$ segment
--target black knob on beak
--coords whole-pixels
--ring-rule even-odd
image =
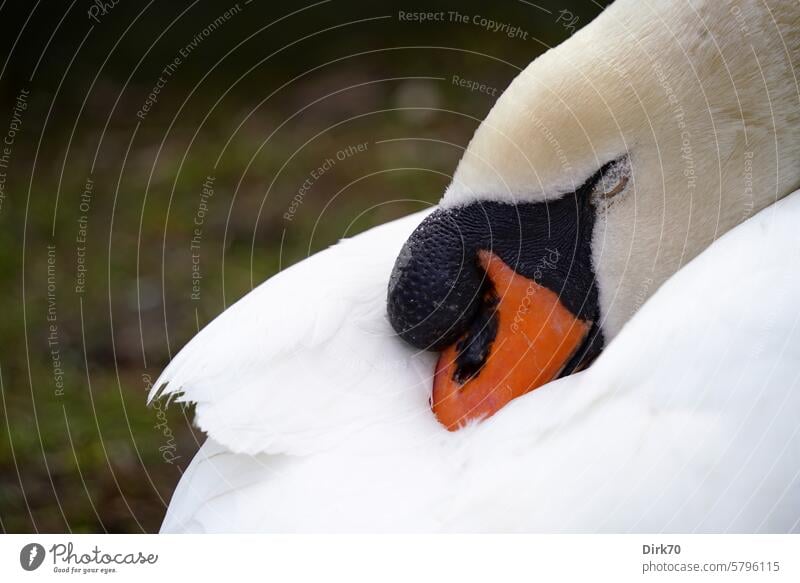
[[[469,328],[492,284],[479,264],[478,251],[491,251],[517,273],[553,291],[572,313],[585,321],[598,322],[599,311],[591,253],[594,210],[587,192],[580,191],[548,202],[510,204],[486,201],[455,208],[440,209],[428,216],[412,234],[401,251],[390,279],[388,293],[388,313],[390,322],[400,337],[417,348],[438,351],[452,344]]]
[[[480,303],[485,275],[477,266],[476,255],[481,239],[480,232],[489,230],[488,218],[484,225],[478,221],[463,222],[460,211],[440,209],[428,216],[412,234],[400,252],[390,279],[388,294],[388,313],[390,322],[400,337],[415,347],[426,350],[440,350],[456,341],[474,317]]]

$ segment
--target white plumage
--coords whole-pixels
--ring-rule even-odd
[[[173,498],[163,528],[164,532],[257,531],[627,531],[774,532],[797,531],[800,518],[800,386],[800,305],[800,272],[792,268],[800,258],[800,196],[798,192],[736,228],[668,281],[634,317],[589,370],[550,384],[516,400],[487,421],[451,434],[436,423],[427,403],[434,357],[416,353],[394,337],[385,316],[385,284],[396,252],[421,217],[416,215],[373,230],[319,254],[274,277],[225,312],[176,357],[159,381],[198,405],[198,425],[211,436],[185,474]],[[332,287],[316,286],[324,274]]]
[[[548,200],[572,191],[608,161],[628,156],[631,181],[610,201],[599,202],[591,255],[606,350],[587,371],[556,381],[516,400],[489,419],[451,434],[439,425],[428,407],[435,355],[417,352],[397,339],[386,317],[387,282],[398,251],[424,215],[415,215],[369,231],[285,270],[240,300],[193,339],[166,368],[155,390],[197,404],[197,424],[210,436],[181,481],[164,522],[163,531],[710,531],[800,531],[800,403],[799,256],[800,193],[774,203],[800,186],[800,103],[794,65],[800,61],[800,12],[796,1],[743,2],[736,14],[727,3],[620,0],[568,41],[534,61],[512,84],[477,131],[441,203],[444,209],[486,200],[510,203]],[[739,15],[759,34],[743,35]]]

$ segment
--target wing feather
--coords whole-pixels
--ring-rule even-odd
[[[196,424],[211,437],[234,452],[306,453],[322,447],[353,429],[353,425],[385,413],[394,402],[390,399],[367,398],[356,390],[367,372],[387,359],[403,362],[409,359],[407,348],[394,338],[385,316],[386,287],[396,255],[412,230],[430,210],[369,230],[358,236],[344,241],[285,270],[258,286],[211,322],[176,355],[154,385],[150,400],[166,396],[181,402],[196,403]],[[376,342],[364,342],[364,334],[375,337]]]

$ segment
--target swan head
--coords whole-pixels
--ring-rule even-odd
[[[389,284],[388,316],[399,336],[417,348],[442,352],[434,380],[433,409],[448,429],[494,413],[512,399],[547,382],[585,367],[595,358],[660,284],[729,229],[793,190],[800,182],[800,110],[793,66],[800,64],[800,11],[793,1],[737,7],[718,2],[674,3],[620,0],[563,44],[533,61],[508,87],[474,135],[437,210],[424,220],[400,252]]]

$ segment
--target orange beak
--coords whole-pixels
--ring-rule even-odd
[[[492,296],[485,298],[479,328],[468,331],[454,344],[444,350],[437,363],[432,394],[432,408],[438,420],[452,432],[470,421],[490,417],[513,399],[537,388],[556,378],[587,337],[592,324],[578,318],[563,306],[554,292],[517,273],[491,252],[479,251],[479,261],[493,285]],[[474,358],[476,350],[482,360],[480,366],[465,369],[462,355],[469,350]],[[492,337],[487,343],[487,334]]]

